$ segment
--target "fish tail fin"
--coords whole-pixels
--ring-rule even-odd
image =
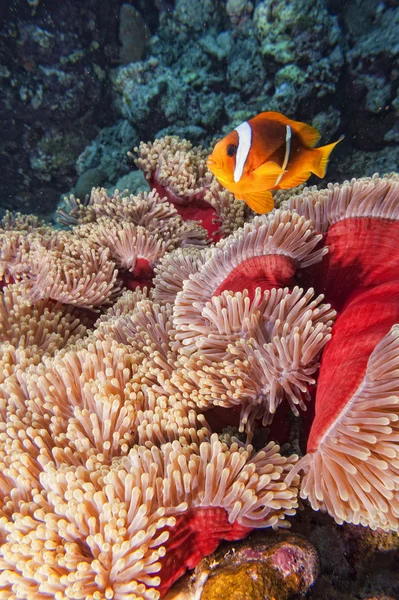
[[[341,136],[337,141],[328,145],[321,147],[312,149],[310,152],[312,157],[310,168],[311,172],[320,178],[322,178],[325,176],[326,170],[330,155],[332,151],[338,143],[343,140],[344,136]]]

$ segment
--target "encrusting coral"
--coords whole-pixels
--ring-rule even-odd
[[[156,599],[165,595],[173,583],[225,540],[237,540],[259,527],[286,527],[297,506],[298,489],[314,508],[328,511],[338,522],[348,521],[395,531],[399,529],[399,386],[397,373],[399,358],[398,259],[394,247],[398,232],[399,180],[394,176],[349,182],[320,191],[311,188],[281,200],[281,208],[245,224],[229,237],[210,245],[198,223],[183,222],[174,207],[154,193],[134,197],[94,190],[87,204],[69,199],[68,230],[55,230],[29,218],[8,216],[3,225],[0,257],[3,274],[0,308],[0,598],[16,600],[55,598]],[[249,443],[256,429],[270,423],[278,407],[287,403],[295,413],[304,408],[316,386],[316,413],[308,440],[308,452],[301,460],[273,441],[254,447]],[[247,438],[216,426],[215,411],[224,411],[225,425],[240,426]]]
[[[279,532],[277,536],[275,532],[259,531],[254,533],[247,539],[230,546],[226,553],[226,548],[221,548],[208,557],[204,558],[192,574],[184,576],[179,582],[166,596],[166,600],[218,600],[222,598],[251,598],[251,600],[263,600],[268,597],[277,600],[288,600],[294,596],[303,595],[313,584],[319,572],[318,557],[314,548],[303,537],[287,532]]]

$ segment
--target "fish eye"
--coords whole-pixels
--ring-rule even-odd
[[[237,146],[233,144],[229,144],[227,147],[226,152],[228,156],[232,157],[236,155],[237,150]]]

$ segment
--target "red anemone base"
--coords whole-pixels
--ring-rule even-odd
[[[163,597],[176,580],[182,576],[187,569],[194,569],[204,557],[212,553],[218,546],[222,540],[231,541],[242,539],[248,535],[252,530],[237,523],[229,523],[227,513],[223,508],[217,507],[191,509],[176,518],[176,526],[171,530],[169,540],[165,545],[166,549],[166,554],[162,561],[162,567],[158,575],[161,579],[161,585],[157,588]]]

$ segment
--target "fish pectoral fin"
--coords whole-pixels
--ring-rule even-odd
[[[302,171],[304,172],[297,173],[290,177],[285,178],[279,185],[279,189],[290,189],[295,187],[307,181],[311,175],[311,171]]]
[[[278,178],[284,174],[285,172],[280,165],[272,161],[268,161],[260,166],[254,170],[252,174],[253,184],[256,190],[266,188],[270,189],[274,187]]]
[[[266,190],[260,192],[244,193],[242,196],[243,199],[253,211],[259,214],[264,214],[270,212],[274,207],[274,202],[273,197],[270,191]]]

